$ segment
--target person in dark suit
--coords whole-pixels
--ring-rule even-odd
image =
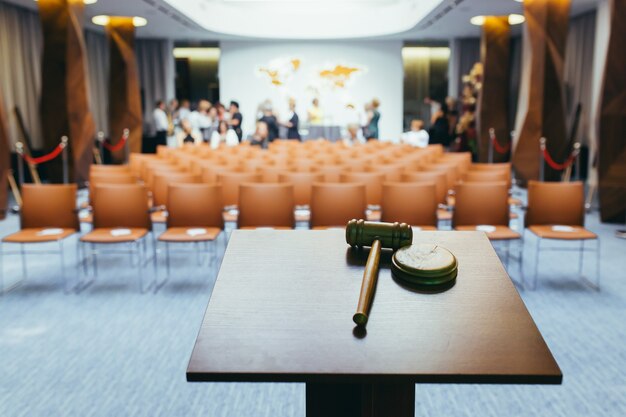
[[[287,122],[280,123],[287,128],[287,139],[300,140],[302,139],[299,133],[299,117],[296,111],[296,103],[294,98],[289,98],[289,118]]]
[[[229,108],[230,117],[229,124],[236,134],[240,143],[242,140],[242,127],[241,129],[243,119],[242,115],[239,110],[239,103],[235,101],[231,101]]]
[[[279,134],[279,128],[277,119],[273,113],[273,109],[270,103],[266,103],[263,108],[263,116],[258,120],[266,124],[268,132],[268,141],[271,142],[278,138]]]

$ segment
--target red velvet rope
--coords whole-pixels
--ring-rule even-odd
[[[64,149],[64,145],[60,142],[55,149],[48,154],[38,157],[32,157],[24,153],[22,156],[26,162],[33,165],[37,165],[48,162],[54,159],[60,155]]]
[[[553,160],[546,147],[546,149],[543,149],[543,155],[544,159],[549,166],[553,169],[559,171],[565,170],[567,168],[574,162],[577,156],[577,152],[572,152],[565,162],[561,164],[558,163]]]
[[[103,141],[103,146],[108,150],[111,152],[115,152],[121,150],[124,146],[127,140],[127,136],[125,135],[120,138],[117,144],[113,145],[110,144],[107,140]]]
[[[503,146],[500,145],[494,134],[491,138],[492,143],[495,150],[500,154],[505,154],[509,152],[511,146],[510,142]]]

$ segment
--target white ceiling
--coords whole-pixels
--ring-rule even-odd
[[[377,39],[400,39],[411,42],[446,40],[457,37],[467,37],[480,36],[480,28],[470,24],[469,19],[476,15],[501,15],[513,13],[522,13],[522,4],[512,0],[100,0],[95,4],[84,7],[88,27],[99,30],[103,29],[90,23],[91,17],[100,14],[139,16],[147,18],[149,25],[137,29],[138,38],[169,38],[179,41],[217,41],[229,39],[342,39],[354,38]],[[599,0],[572,0],[572,15],[577,15],[595,8]],[[38,4],[32,0],[0,0],[35,9]]]

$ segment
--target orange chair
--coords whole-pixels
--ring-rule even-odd
[[[438,204],[436,196],[436,187],[434,183],[421,183],[415,182],[409,183],[389,182],[383,184],[382,190],[381,221],[386,222],[402,222],[410,224],[416,230],[437,230],[437,217],[436,215]]]
[[[315,167],[314,173],[323,175],[324,179],[324,182],[335,183],[340,182],[340,178],[342,173],[344,172],[344,168],[340,165],[323,165]]]
[[[480,230],[485,231],[490,240],[516,240],[521,238],[520,234],[509,227],[510,219],[508,201],[508,187],[505,181],[490,183],[483,182],[475,183],[462,183],[457,186],[455,211],[453,217],[454,230],[467,231]]]
[[[341,182],[350,183],[360,183],[366,185],[366,201],[369,206],[380,206],[382,191],[382,185],[385,179],[385,175],[383,173],[373,172],[352,172],[350,173],[345,173],[341,175]]]
[[[190,183],[199,183],[201,180],[200,176],[185,172],[178,172],[164,173],[160,172],[154,176],[153,205],[155,207],[163,206],[161,207],[166,210],[168,199],[168,189],[171,184]]]
[[[218,182],[222,187],[222,199],[225,206],[237,206],[239,202],[239,188],[241,184],[252,182],[261,182],[263,177],[259,174],[240,172],[224,172],[219,174],[218,175]]]
[[[282,173],[288,172],[286,168],[282,167],[270,166],[265,166],[259,169],[262,176],[262,181],[266,183],[275,183],[279,182],[279,178]]]
[[[386,182],[401,182],[403,173],[407,164],[400,164],[396,163],[394,164],[387,164],[383,165],[379,164],[370,165],[367,170],[369,172],[375,172],[384,174]]]
[[[312,187],[311,202],[311,215],[310,226],[314,229],[320,229],[334,227],[345,227],[348,221],[352,219],[364,219],[366,215],[366,188],[364,184],[341,183],[314,183]]]
[[[19,244],[22,264],[23,279],[27,279],[27,269],[25,245],[40,243],[58,243],[60,251],[47,253],[58,253],[60,257],[61,273],[63,279],[64,290],[68,292],[64,258],[64,240],[79,231],[80,227],[76,207],[77,185],[33,185],[25,184],[22,188],[22,204],[20,212],[20,231],[9,235],[2,239],[3,244]],[[4,293],[3,270],[2,256],[14,253],[4,253],[0,245],[0,295]]]
[[[250,183],[240,185],[239,205],[238,228],[252,228],[267,227],[293,229],[295,225],[294,204],[294,186],[290,184],[254,184]]]
[[[164,243],[166,247],[166,264],[168,277],[170,272],[170,244],[179,243],[193,243],[196,247],[200,264],[200,244],[213,242],[217,244],[220,234],[224,229],[222,193],[221,186],[213,184],[181,183],[169,184],[167,201],[168,213],[166,230],[158,237],[158,241]],[[216,266],[217,248],[213,244],[214,248],[210,256]],[[159,287],[163,285],[165,281],[157,286]]]
[[[537,280],[540,251],[553,248],[540,248],[542,240],[551,240],[575,242],[580,242],[579,253],[579,277],[599,291],[600,283],[600,241],[597,235],[584,227],[584,186],[582,182],[546,182],[528,181],[528,205],[525,223],[528,230],[537,237],[534,278],[529,288],[535,289]],[[596,240],[596,282],[591,282],[585,279],[582,274],[585,245],[585,241]]]
[[[459,177],[459,169],[456,164],[452,163],[433,163],[429,164],[424,164],[421,168],[425,171],[430,171],[445,172],[447,175],[447,189],[452,190],[456,184]]]
[[[88,272],[87,258],[85,254],[85,246],[90,245],[90,258],[92,262],[95,280],[98,275],[97,253],[95,249],[95,245],[128,245],[135,250],[118,252],[128,254],[136,254],[138,258],[137,266],[139,278],[140,291],[144,293],[143,280],[143,273],[144,259],[146,255],[146,236],[153,230],[150,218],[148,194],[146,188],[141,185],[119,185],[97,185],[93,202],[93,230],[80,238],[81,246],[83,253],[83,264],[86,276]],[[156,277],[156,244],[152,245],[154,250],[153,258]],[[94,281],[84,284],[83,289]]]
[[[505,171],[493,170],[495,171],[476,171],[470,170],[463,175],[463,182],[505,182],[509,188],[510,186],[510,175]]]
[[[286,172],[279,175],[279,181],[282,183],[291,183],[294,188],[294,203],[298,206],[310,206],[312,187],[314,182],[323,182],[323,174],[304,172]]]

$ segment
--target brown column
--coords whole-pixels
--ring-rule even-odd
[[[626,218],[626,71],[626,48],[624,44],[626,37],[626,26],[624,22],[626,18],[626,2],[619,0],[612,0],[610,5],[611,21],[610,35],[604,75],[599,124],[599,163],[598,167],[600,208],[602,221],[607,222],[624,222]]]
[[[508,118],[510,58],[510,27],[507,16],[487,16],[482,27],[481,52],[481,59],[483,66],[483,83],[479,97],[477,125],[479,134],[479,160],[487,163],[490,143],[489,129],[493,127],[498,143],[505,148],[510,147],[510,131]],[[509,160],[510,151],[503,154],[493,150],[493,162],[504,162]]]
[[[111,142],[115,145],[120,139],[124,129],[130,129],[129,143],[131,152],[141,152],[142,140],[142,110],[138,74],[134,48],[134,34],[135,30],[132,17],[111,17],[107,30],[110,48],[110,72],[109,95],[109,119]],[[123,161],[125,150],[114,153],[114,159],[119,162]]]
[[[513,162],[518,178],[524,181],[539,178],[539,140],[544,135],[548,141],[548,150],[554,159],[560,162],[566,158],[571,149],[571,144],[567,142],[564,101],[563,82],[565,44],[567,35],[570,6],[570,0],[524,0],[524,7],[527,29],[530,51],[530,81],[527,95],[528,109],[523,121],[522,127],[517,134],[517,143],[514,153]],[[545,180],[558,180],[561,173],[545,166]]]
[[[8,200],[8,183],[7,178],[10,167],[10,143],[8,133],[8,123],[1,92],[0,93],[0,219],[4,219],[6,217],[6,213]]]
[[[42,65],[41,113],[43,131],[44,153],[51,152],[59,143],[62,136],[68,136],[70,145],[69,149],[70,181],[85,181],[88,177],[89,165],[91,164],[95,125],[89,109],[87,90],[86,56],[82,24],[83,10],[84,6],[82,1],[74,0],[39,0],[39,12],[43,30],[44,47]],[[62,163],[60,157],[46,164],[52,182],[62,182]]]

